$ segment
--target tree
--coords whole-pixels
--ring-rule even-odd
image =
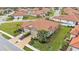
[[[48,31],[43,30],[39,30],[41,31],[38,31],[37,37],[39,41],[39,42],[44,43],[48,42],[48,40],[47,35],[48,37]]]

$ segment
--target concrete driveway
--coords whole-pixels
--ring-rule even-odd
[[[29,36],[25,38],[24,39],[15,45],[19,46],[20,48],[24,48],[24,46],[26,46],[31,40],[31,36]]]
[[[22,49],[25,47],[23,46],[26,46],[31,40],[31,35],[30,35],[27,37],[22,40],[21,40],[17,37],[14,38],[9,40],[9,41],[18,47]]]

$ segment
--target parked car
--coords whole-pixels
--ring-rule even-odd
[[[18,39],[22,40],[26,37],[30,35],[30,32],[28,32],[26,33],[19,37],[21,38]]]

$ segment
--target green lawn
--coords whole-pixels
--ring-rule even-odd
[[[62,48],[64,44],[66,44],[65,40],[64,39],[65,36],[70,34],[69,33],[69,32],[71,28],[67,27],[65,27],[61,26],[59,30],[57,30],[57,32],[52,35],[50,39],[50,42],[48,43],[43,44],[39,42],[36,40],[34,40],[34,43],[30,44],[40,50],[45,51],[57,51],[61,48]]]
[[[2,34],[2,36],[8,40],[12,38],[6,35]]]
[[[7,18],[7,21],[12,21],[14,18],[11,16]]]
[[[31,20],[39,18],[40,17],[32,16],[24,16],[23,19],[26,20],[28,19]]]
[[[22,27],[20,27],[21,23],[22,22],[15,22],[17,23],[13,22],[11,23],[5,23],[0,25],[0,30],[2,30],[7,33],[11,35],[15,36],[19,34],[20,34],[20,32],[16,31]]]
[[[29,48],[27,47],[22,48],[26,51],[34,51]]]

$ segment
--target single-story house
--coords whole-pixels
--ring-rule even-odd
[[[75,36],[79,35],[79,25],[76,25],[70,32],[70,33],[72,36],[73,37],[77,37]]]
[[[52,21],[47,20],[43,19],[41,19],[31,22],[25,22],[22,24],[22,28],[23,28],[25,32],[28,31],[30,31],[32,35],[32,38],[37,37],[38,30],[45,30],[49,32],[49,36],[50,35],[56,31],[58,29],[59,25],[59,24]]]
[[[45,16],[45,14],[46,14],[52,9],[48,8],[38,7],[40,8],[33,8],[32,11],[32,15],[35,16]]]
[[[79,25],[75,26],[70,32],[71,36],[70,35],[71,39],[70,45],[72,48],[72,50],[79,50]]]
[[[19,9],[15,11],[12,15],[14,18],[15,19],[23,19],[23,16],[26,16],[28,14],[28,10],[26,9]]]
[[[63,11],[69,15],[72,15],[72,13],[79,14],[79,10],[77,10],[73,8],[67,7],[66,9],[65,7]]]
[[[67,26],[74,26],[78,24],[79,24],[79,15],[75,14],[71,14],[73,15],[64,15],[52,17],[54,18],[52,20],[59,22],[61,22],[61,23],[66,25]]]
[[[72,39],[69,45],[71,46],[73,52],[74,51],[79,51],[79,34],[77,37]]]
[[[56,21],[61,22],[63,24],[61,25],[70,26],[74,26],[78,24],[79,24],[79,10],[73,9],[75,8],[71,8],[67,7],[69,8],[64,8],[63,12],[64,10],[64,13],[68,14],[66,15],[62,15],[53,17],[53,20]]]

